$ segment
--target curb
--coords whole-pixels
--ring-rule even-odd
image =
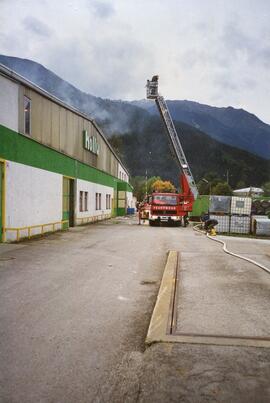
[[[158,294],[157,299],[151,319],[148,331],[145,342],[148,346],[149,345],[155,342],[164,341],[164,336],[170,335],[172,331],[173,321],[173,312],[174,296],[176,280],[176,276],[178,263],[178,257],[179,253],[176,251],[169,251],[167,261]]]
[[[167,260],[157,298],[146,337],[145,344],[149,346],[154,343],[163,342],[171,343],[215,345],[220,346],[255,347],[270,348],[270,337],[242,337],[231,335],[191,334],[179,333],[175,332],[175,299],[179,251],[169,251]]]

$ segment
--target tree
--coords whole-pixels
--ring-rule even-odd
[[[209,195],[210,193],[210,182],[205,182],[207,181],[200,180],[197,184],[198,190],[200,195]]]
[[[204,174],[203,178],[202,178],[197,182],[197,186],[199,191],[199,194],[204,195],[209,195],[212,193],[213,195],[213,189],[218,183],[222,181],[218,176],[219,175],[215,172],[214,172],[211,171]]]
[[[236,185],[236,189],[241,189],[246,187],[246,185],[244,181],[243,180],[239,180],[241,181],[238,181]]]
[[[154,182],[153,181],[152,187],[152,191],[168,193],[174,193],[176,190],[174,185],[169,181],[164,181],[160,179],[159,179]]]
[[[225,182],[219,182],[217,185],[212,188],[212,194],[215,195],[228,195],[228,196],[232,195],[232,190],[229,184]]]
[[[152,193],[152,184],[157,181],[162,179],[161,178],[156,176],[152,177],[150,177],[146,182],[146,178],[142,176],[137,176],[135,177],[131,177],[130,182],[134,189],[134,192],[133,192],[136,197],[138,201],[142,201],[147,193]]]
[[[151,177],[146,181],[146,178],[141,176],[131,177],[130,182],[134,189],[134,192],[133,192],[136,197],[138,201],[142,201],[147,193],[152,193],[153,191],[166,192],[171,193],[176,191],[176,190],[173,184],[169,181],[163,181],[159,176],[155,176]]]
[[[132,177],[130,178],[130,182],[133,187],[134,191],[133,192],[134,196],[136,197],[138,201],[141,201],[143,199],[145,192],[145,187],[146,189],[145,182],[145,178],[141,176],[135,176],[137,177]]]
[[[262,185],[262,189],[264,190],[264,196],[270,196],[270,182],[267,182]]]

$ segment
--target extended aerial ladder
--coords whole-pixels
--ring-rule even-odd
[[[193,177],[186,158],[182,147],[176,130],[172,119],[165,100],[158,92],[158,78],[160,78],[156,75],[152,77],[152,80],[147,80],[147,86],[146,84],[147,94],[147,99],[151,99],[155,100],[157,106],[163,121],[169,138],[170,144],[176,160],[179,166],[181,174],[180,179],[182,191],[182,194],[188,199],[191,204],[197,198],[198,194],[198,190]]]

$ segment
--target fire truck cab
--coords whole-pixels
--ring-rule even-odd
[[[150,195],[146,197],[141,206],[139,214],[140,214],[140,219],[145,220],[149,220],[149,226],[158,225],[162,223],[165,223],[177,226],[181,225],[186,226],[188,222],[187,218],[187,214],[190,209],[190,205],[184,196],[180,194],[176,193],[163,193],[155,192]]]

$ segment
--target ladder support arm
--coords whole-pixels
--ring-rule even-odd
[[[146,86],[147,90],[147,99],[154,99],[156,103],[166,129],[167,134],[169,138],[170,144],[176,158],[178,164],[182,173],[185,177],[187,183],[193,195],[194,199],[196,199],[198,195],[198,190],[196,185],[181,144],[170,113],[165,100],[162,96],[158,94],[158,76],[154,76],[151,81],[149,79]],[[183,189],[183,192],[187,191],[187,189]],[[183,180],[182,183],[183,186]],[[187,188],[187,186],[184,187]]]

